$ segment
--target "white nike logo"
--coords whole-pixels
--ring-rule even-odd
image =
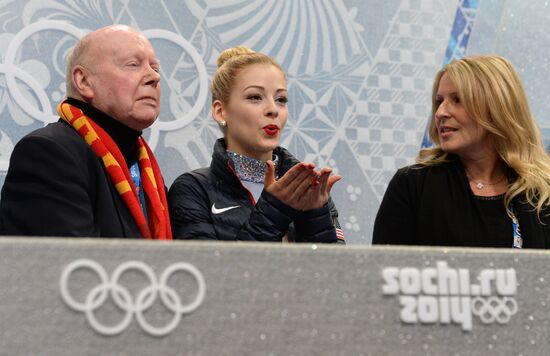
[[[223,213],[229,210],[240,207],[238,206],[232,206],[224,208],[219,209],[215,207],[215,203],[214,203],[211,208],[212,215],[213,214],[218,214]]]

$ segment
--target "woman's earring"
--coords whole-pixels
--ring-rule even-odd
[[[227,124],[225,120],[223,120],[219,122],[220,127],[226,127]]]

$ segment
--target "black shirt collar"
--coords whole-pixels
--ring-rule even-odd
[[[137,160],[137,138],[143,133],[140,131],[136,131],[121,123],[112,117],[83,101],[72,98],[67,98],[65,101],[71,105],[75,106],[82,110],[85,114],[104,130],[108,133],[110,137],[114,140],[124,157],[129,166]]]

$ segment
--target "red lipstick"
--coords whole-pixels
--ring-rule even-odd
[[[271,124],[263,127],[263,129],[266,134],[270,136],[276,136],[279,131],[279,129],[277,125]]]

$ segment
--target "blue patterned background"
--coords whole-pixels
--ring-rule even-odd
[[[545,119],[550,92],[542,74],[548,71],[547,2],[440,0],[168,0],[161,1],[127,0],[88,1],[78,0],[0,1],[0,185],[4,178],[13,146],[23,135],[56,119],[55,108],[64,95],[65,56],[78,38],[92,30],[113,23],[127,24],[142,30],[153,44],[162,63],[162,106],[160,119],[145,133],[157,156],[168,185],[182,172],[209,164],[212,146],[220,132],[211,116],[209,86],[218,53],[227,47],[243,44],[275,57],[287,70],[290,92],[289,121],[281,143],[302,160],[333,166],[345,178],[333,188],[333,197],[340,211],[341,221],[349,243],[370,244],[373,221],[387,184],[397,168],[412,163],[422,143],[430,106],[430,92],[434,74],[448,60],[472,53],[498,53],[510,59],[520,70],[530,97],[539,99],[531,103],[546,136],[550,137],[550,124]]]

